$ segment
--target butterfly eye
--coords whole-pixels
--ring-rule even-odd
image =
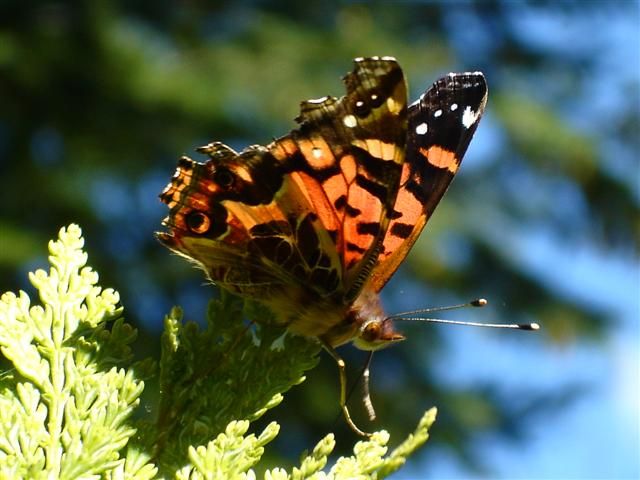
[[[226,168],[216,168],[214,175],[214,181],[220,186],[224,188],[228,188],[232,186],[234,182],[234,176],[232,172]]]
[[[362,332],[361,336],[365,341],[372,342],[379,339],[381,332],[381,328],[382,328],[380,323],[376,321],[372,321],[365,325]]]
[[[186,223],[190,231],[197,234],[202,234],[207,232],[210,228],[211,222],[208,216],[201,212],[194,211],[189,213],[186,217]]]

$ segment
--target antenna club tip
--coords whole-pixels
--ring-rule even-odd
[[[540,325],[537,323],[529,323],[525,324],[519,324],[518,327],[522,330],[535,331],[540,330]]]
[[[483,307],[487,305],[488,303],[488,301],[487,300],[483,298],[479,298],[470,302],[470,305],[474,307]]]

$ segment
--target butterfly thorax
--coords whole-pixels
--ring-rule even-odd
[[[392,321],[385,316],[380,304],[379,295],[369,289],[365,288],[354,302],[350,305],[343,302],[337,303],[330,300],[326,301],[299,301],[301,297],[292,298],[288,295],[276,296],[266,304],[274,314],[276,323],[286,326],[289,331],[302,336],[318,338],[335,348],[351,341],[357,348],[368,351],[380,349],[404,339],[403,335],[395,331]],[[288,293],[293,293],[291,288]]]

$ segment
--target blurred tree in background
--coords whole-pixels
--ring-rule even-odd
[[[0,211],[0,291],[25,288],[25,272],[44,264],[40,246],[62,226],[74,221],[81,225],[102,284],[119,289],[129,319],[142,330],[140,343],[156,352],[163,316],[173,304],[184,305],[188,318],[203,318],[207,300],[216,293],[191,266],[167,252],[152,238],[167,210],[156,198],[173,173],[177,158],[210,141],[220,140],[239,150],[252,143],[264,143],[291,130],[300,100],[344,93],[339,78],[350,70],[355,56],[390,55],[397,57],[409,80],[412,101],[438,77],[450,71],[483,70],[489,80],[489,107],[456,181],[403,267],[389,285],[383,299],[389,312],[447,304],[480,296],[488,297],[496,307],[458,314],[469,321],[538,321],[545,328],[537,338],[502,332],[506,342],[574,342],[587,335],[594,341],[604,338],[618,319],[601,302],[585,300],[567,285],[561,261],[584,250],[636,263],[639,233],[638,208],[639,96],[637,76],[609,70],[608,37],[596,35],[607,16],[638,15],[636,2],[396,2],[374,3],[310,1],[138,2],[3,2],[0,6],[0,168],[2,184]],[[473,443],[479,432],[521,438],[522,421],[563,405],[581,392],[579,383],[542,394],[523,382],[517,391],[503,392],[489,381],[478,389],[444,383],[448,366],[439,360],[447,347],[442,327],[407,325],[408,342],[378,355],[373,365],[372,393],[381,418],[376,426],[404,436],[430,404],[441,409],[431,441],[445,444],[470,466],[482,467]],[[275,418],[285,424],[278,444],[284,456],[300,443],[311,445],[330,428],[351,435],[342,422],[337,422],[337,373],[328,357],[265,421]],[[341,350],[354,370],[363,356],[349,348]],[[364,418],[356,397],[352,407],[361,424]],[[471,352],[468,363],[483,359],[484,352]]]

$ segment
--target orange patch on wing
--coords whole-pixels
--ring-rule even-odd
[[[164,189],[161,195],[163,198],[163,200],[168,206],[171,209],[179,202],[180,198],[180,190],[171,184]]]
[[[426,158],[429,163],[435,167],[448,169],[452,173],[456,173],[459,166],[459,162],[455,153],[438,146],[433,146],[428,149],[420,148],[419,151],[422,156]]]
[[[404,186],[408,181],[410,177],[411,171],[411,165],[408,163],[404,163],[402,167],[401,174],[400,185]]]
[[[390,143],[375,139],[366,139],[364,140],[353,140],[352,145],[359,147],[369,152],[374,157],[387,161],[391,161],[397,158],[400,155],[397,155],[398,147],[395,143]]]
[[[331,204],[335,206],[335,201],[341,196],[347,194],[347,182],[344,176],[338,174],[329,178],[323,182],[323,189]]]
[[[243,180],[248,183],[251,183],[253,180],[250,173],[247,169],[248,168],[244,167],[236,166],[233,170],[233,171],[237,176]]]
[[[226,209],[228,213],[227,223],[231,226],[231,235],[241,235],[237,237],[238,240],[243,237],[249,238],[246,233],[254,226],[272,221],[282,221],[286,219],[282,211],[275,202],[265,205],[253,206],[249,206],[240,202],[232,201],[223,201],[222,204]]]
[[[248,231],[254,226],[259,223],[261,223],[253,211],[244,204],[233,201],[223,201],[222,203],[228,213],[234,217],[238,222],[235,226],[240,227],[241,225],[243,229]],[[234,225],[233,221],[229,217],[227,222]]]
[[[164,189],[161,194],[161,196],[170,196],[173,202],[179,201],[182,191],[190,187],[193,179],[192,170],[188,170],[178,167],[174,174],[171,182]]]
[[[226,232],[223,236],[218,238],[219,241],[223,239],[226,244],[230,244],[238,246],[246,245],[251,237],[246,233],[245,229],[251,228],[243,221],[243,218],[239,218],[232,212],[228,210],[227,224],[228,228]]]
[[[300,214],[311,206],[313,203],[309,189],[306,183],[302,172],[293,171],[288,178],[285,175],[285,183],[279,193],[281,197],[279,200],[280,204],[286,207],[286,211],[292,213]]]
[[[186,198],[184,203],[193,209],[200,211],[208,211],[210,207],[210,200],[208,195],[200,192],[193,192]]]
[[[366,190],[354,183],[350,186],[347,200],[347,204],[361,211],[356,217],[346,216],[343,223],[344,239],[356,245],[364,250],[368,250],[375,238],[373,235],[360,233],[357,226],[361,223],[371,223],[380,221],[382,213],[382,206],[378,198],[374,197]],[[362,258],[364,254],[356,251],[350,250],[345,248],[344,257],[344,265],[348,267],[357,264]]]
[[[308,164],[315,169],[323,169],[331,166],[337,161],[331,149],[325,140],[321,137],[317,137],[310,140],[303,140],[299,141],[300,149]]]
[[[192,176],[192,169],[186,169],[182,167],[178,167],[173,177],[175,179],[182,179],[183,182],[187,184],[191,182]]]
[[[214,182],[208,178],[201,178],[194,184],[184,184],[178,191],[187,190],[194,190],[193,193],[186,192],[187,195],[196,194],[195,192],[197,192],[204,196],[208,197],[209,196],[220,191],[220,187]]]
[[[347,184],[352,184],[354,181],[357,174],[357,167],[355,159],[352,155],[344,155],[340,160],[340,167],[342,171],[345,180]]]
[[[305,211],[311,210],[318,214],[319,218],[326,230],[336,230],[339,226],[337,217],[323,186],[319,184],[317,180],[303,172],[295,172],[291,174],[291,179],[295,184],[297,188],[304,196],[308,203]],[[295,198],[296,194],[292,191],[288,198]],[[282,205],[284,201],[279,202]]]
[[[398,250],[406,239],[390,234],[395,223],[399,223],[411,225],[415,225],[424,214],[423,210],[423,206],[415,197],[415,196],[405,189],[401,189],[398,193],[395,204],[394,209],[403,215],[391,222],[383,243],[384,247],[379,259],[382,260],[394,252]]]
[[[288,137],[279,140],[271,144],[271,152],[277,160],[283,161],[293,154],[298,151],[298,147],[294,140]]]

